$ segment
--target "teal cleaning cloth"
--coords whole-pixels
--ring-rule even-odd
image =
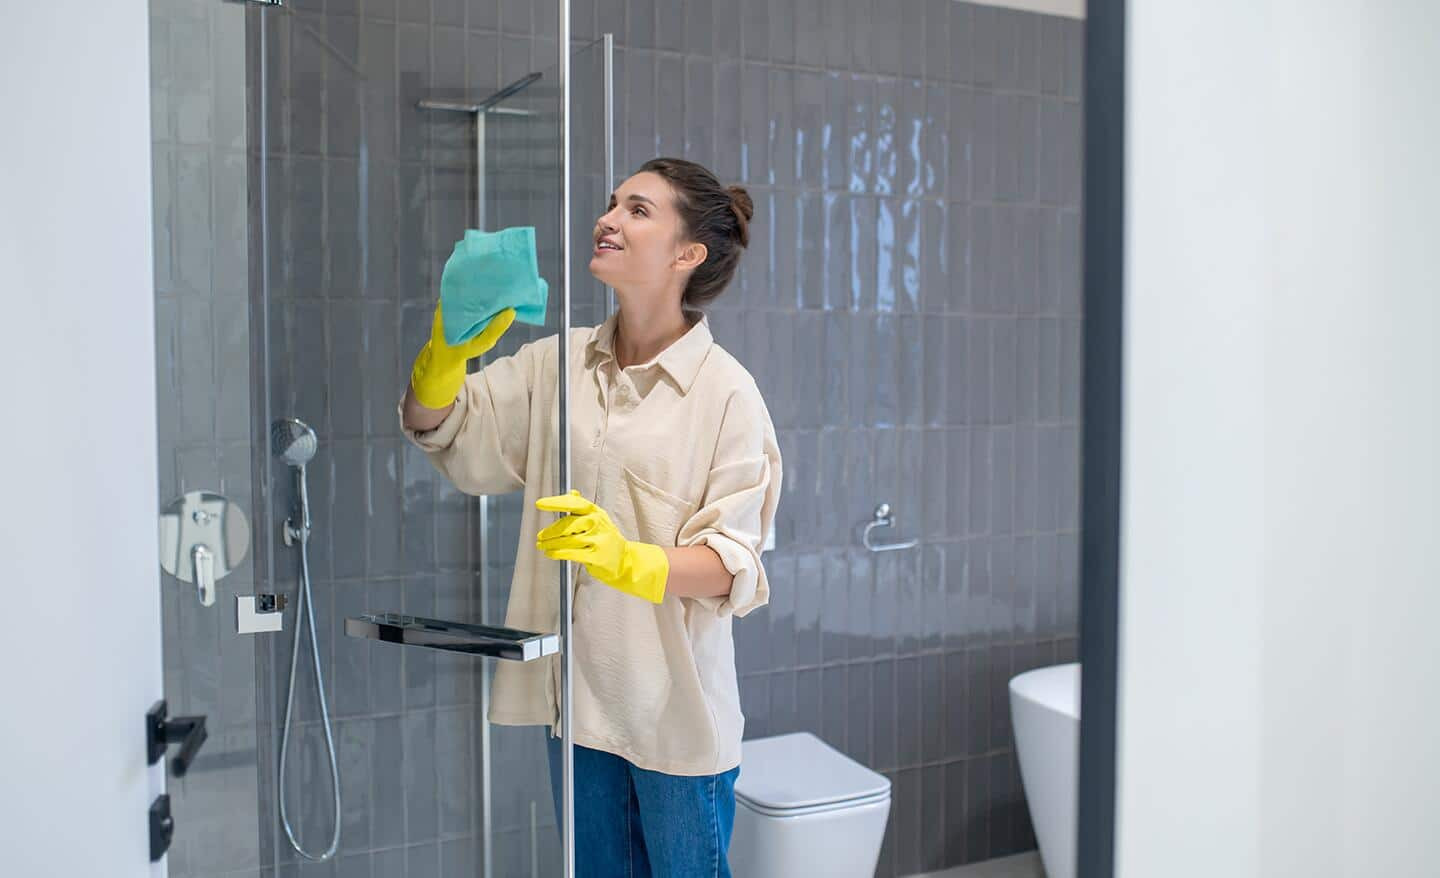
[[[478,335],[494,315],[507,308],[515,308],[517,322],[539,326],[544,324],[548,297],[548,283],[538,275],[534,227],[513,227],[494,232],[466,230],[463,240],[458,241],[443,270],[440,295],[444,337],[449,345],[460,344]]]

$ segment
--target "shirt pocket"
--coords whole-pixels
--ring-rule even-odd
[[[694,510],[694,503],[669,492],[639,476],[628,467],[621,466],[624,489],[634,514],[634,522],[641,541],[650,542],[666,547],[673,547],[680,528]]]

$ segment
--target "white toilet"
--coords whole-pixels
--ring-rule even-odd
[[[1078,753],[1080,714],[1080,664],[1073,663],[1030,670],[1013,678],[1009,684],[1012,721],[1023,785],[1042,861],[1048,878],[1074,878],[1077,840]]]
[[[797,733],[744,741],[740,775],[736,783],[736,815],[728,858],[734,878],[800,878],[805,875],[831,878],[871,878],[875,874],[890,806],[890,780],[840,753],[810,733]]]

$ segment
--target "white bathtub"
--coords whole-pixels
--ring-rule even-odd
[[[1072,663],[1033,670],[1016,676],[1009,683],[1012,722],[1023,784],[1041,856],[1048,878],[1075,878],[1080,702],[1080,664]]]

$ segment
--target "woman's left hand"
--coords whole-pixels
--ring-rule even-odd
[[[593,578],[618,590],[658,604],[663,600],[669,572],[669,560],[664,550],[656,545],[626,540],[604,510],[573,490],[568,494],[541,498],[535,505],[542,511],[565,513],[563,517],[538,533],[536,547],[550,558],[582,563]]]

